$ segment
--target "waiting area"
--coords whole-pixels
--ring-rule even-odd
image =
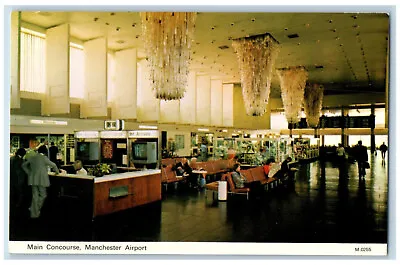
[[[52,207],[49,200],[45,206],[42,217],[38,220],[29,220],[28,216],[12,216],[10,220],[10,240],[23,241],[35,240],[44,241],[122,241],[173,242],[177,241],[190,242],[289,242],[310,243],[314,242],[325,243],[387,243],[388,217],[388,188],[387,168],[379,155],[370,157],[371,165],[364,180],[358,180],[357,164],[349,164],[348,178],[339,178],[338,168],[328,161],[324,167],[318,162],[299,165],[293,185],[280,185],[266,193],[260,199],[248,200],[243,196],[228,196],[226,201],[211,200],[208,190],[169,189],[163,192],[162,200],[149,204],[97,218],[93,221],[82,218],[80,212],[71,215],[67,205],[57,210],[47,211]]]

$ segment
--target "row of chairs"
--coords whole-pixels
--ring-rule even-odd
[[[258,181],[264,186],[267,191],[278,186],[278,185],[282,183],[281,179],[277,178],[276,174],[271,177],[266,177],[262,166],[256,167],[244,170],[241,170],[241,172],[249,183],[254,181]],[[222,175],[221,181],[227,181],[228,187],[228,194],[234,194],[245,195],[248,201],[249,198],[250,188],[247,187],[243,188],[236,188],[235,184],[232,178],[232,172],[229,172]],[[206,190],[213,191],[213,199],[214,197],[214,193],[218,193],[218,183],[219,182],[216,181],[206,184]]]

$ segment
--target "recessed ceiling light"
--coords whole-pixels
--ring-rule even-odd
[[[136,23],[134,23],[133,22],[132,27],[136,27]]]
[[[222,45],[222,46],[217,47],[222,50],[227,49],[230,47],[226,45]],[[219,56],[218,54],[217,57]]]
[[[251,20],[252,22],[256,22],[254,21],[257,19],[253,18]]]
[[[229,24],[232,26],[234,26],[234,23]]]
[[[297,38],[300,36],[296,33],[292,34],[287,35],[287,37],[291,39],[293,38]]]
[[[116,31],[120,31],[120,29],[122,28],[118,27],[117,26]]]
[[[110,24],[107,22],[104,24],[108,26]]]
[[[100,18],[96,17],[94,19],[95,22],[99,20],[98,19]]]
[[[123,40],[119,40],[115,42],[119,43],[117,44],[122,44],[126,42]]]
[[[112,16],[114,16],[116,14],[113,12],[109,14]]]

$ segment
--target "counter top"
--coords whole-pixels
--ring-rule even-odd
[[[65,177],[72,178],[89,179],[93,180],[94,179],[96,178],[94,176],[86,175],[71,174],[63,173],[55,174],[55,172],[49,172],[48,175],[51,176]]]
[[[159,169],[148,169],[150,170],[135,171],[131,172],[127,172],[114,174],[106,175],[102,177],[96,177],[88,175],[84,175],[70,174],[62,173],[56,174],[53,172],[48,172],[49,176],[54,176],[70,178],[74,178],[85,179],[94,180],[94,183],[98,183],[108,181],[123,179],[139,177],[155,174],[161,174],[161,170]]]
[[[161,170],[159,169],[150,169],[146,170],[120,173],[108,175],[101,177],[95,178],[94,181],[96,183],[108,181],[124,179],[131,178],[140,177],[148,175],[157,174],[161,174]]]

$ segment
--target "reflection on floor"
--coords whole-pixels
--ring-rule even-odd
[[[261,199],[246,201],[244,196],[230,196],[226,202],[213,201],[210,193],[205,199],[205,191],[169,190],[160,202],[99,218],[93,221],[80,219],[80,214],[67,214],[62,209],[45,214],[42,219],[34,222],[22,217],[10,219],[10,240],[67,241],[110,241],[123,242],[156,241],[215,242],[291,242],[306,243],[310,242],[333,243],[387,243],[388,189],[387,169],[379,156],[373,156],[365,180],[358,180],[356,164],[349,164],[349,178],[339,179],[338,169],[327,163],[324,168],[317,162],[300,166],[293,186],[274,189]]]

